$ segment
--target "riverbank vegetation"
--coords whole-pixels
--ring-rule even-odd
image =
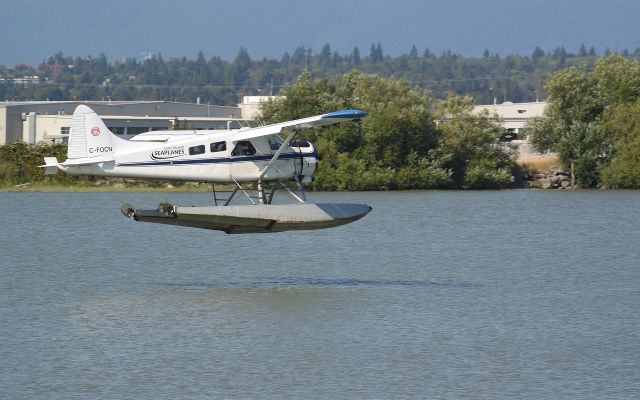
[[[545,88],[549,94],[548,105],[544,116],[531,121],[527,130],[534,145],[539,151],[556,151],[565,168],[573,169],[578,186],[585,188],[601,187],[608,188],[640,188],[640,62],[616,54],[599,60],[592,71],[585,67],[571,67],[553,74],[545,84]]]

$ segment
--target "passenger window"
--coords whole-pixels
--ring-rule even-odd
[[[218,152],[225,151],[226,149],[226,142],[224,141],[220,141],[222,142],[218,142],[212,143],[210,145],[210,151],[213,152]]]
[[[205,147],[204,145],[200,145],[198,146],[194,146],[189,148],[189,155],[193,155],[204,154],[205,152]]]
[[[232,152],[232,156],[249,155],[254,155],[256,154],[256,150],[254,146],[252,145],[250,141],[239,141],[234,148]]]

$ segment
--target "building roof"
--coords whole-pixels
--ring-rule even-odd
[[[491,113],[495,113],[504,118],[517,118],[515,119],[529,118],[542,115],[547,104],[546,102],[532,102],[518,103],[506,102],[501,104],[479,105],[474,107],[474,112],[479,112],[483,110],[487,110]]]
[[[117,101],[107,100],[103,101],[93,100],[77,101],[73,100],[69,101],[11,101],[8,100],[0,102],[0,106],[17,106],[32,105],[36,106],[40,105],[71,104],[100,105],[107,106],[111,105],[115,106],[122,105],[165,104],[169,105],[173,104],[177,105],[200,106],[207,106],[225,108],[238,108],[234,106],[211,105],[199,103],[177,102],[162,100],[140,101]]]
[[[131,115],[165,117],[202,117],[241,118],[241,109],[237,107],[166,101],[28,101],[0,102],[0,108],[10,109],[14,112],[23,113],[34,113],[43,115],[52,114],[72,114],[75,108],[81,104],[90,106],[99,115]]]

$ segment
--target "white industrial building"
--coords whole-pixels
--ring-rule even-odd
[[[473,112],[478,113],[487,110],[491,115],[496,114],[502,121],[507,134],[517,139],[524,139],[523,134],[523,129],[530,118],[542,116],[547,104],[546,102],[534,102],[518,103],[507,102],[499,104],[483,105],[474,106]]]
[[[497,115],[502,121],[505,131],[503,138],[504,141],[508,141],[516,147],[520,156],[541,156],[529,142],[524,129],[527,123],[531,118],[543,116],[547,103],[545,102],[532,102],[520,103],[504,102],[506,103],[487,105],[478,105],[473,108],[473,113],[478,113],[486,110],[492,115]]]
[[[44,140],[53,141],[66,141],[70,130],[72,113],[79,104],[88,105],[101,117],[112,132],[126,139],[142,132],[175,128],[185,129],[234,129],[248,124],[259,117],[259,107],[261,103],[277,99],[279,96],[245,96],[242,102],[236,107],[161,101],[91,101],[81,102],[76,101],[16,102],[0,102],[0,145],[19,140],[33,144]],[[501,104],[479,105],[474,107],[473,112],[488,111],[499,116],[503,122],[507,136],[516,139],[525,139],[521,133],[529,119],[543,115],[546,103],[542,102],[516,103],[506,102]]]
[[[242,102],[238,106],[241,110],[242,118],[254,120],[259,118],[261,114],[260,108],[261,104],[267,102],[276,100],[285,97],[283,96],[244,96]]]
[[[101,117],[112,132],[126,139],[141,132],[169,129],[173,127],[183,129],[232,129],[247,125],[255,114],[254,109],[247,118],[241,107],[234,107],[161,101],[89,101],[83,102],[73,101],[47,102],[0,102],[0,145],[19,140],[33,144],[44,140],[53,141],[66,141],[70,130],[72,114],[76,107],[81,104],[89,106]]]

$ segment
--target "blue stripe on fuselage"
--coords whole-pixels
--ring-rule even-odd
[[[274,155],[258,155],[256,156],[240,156],[216,158],[180,160],[170,159],[158,161],[127,163],[119,163],[115,166],[122,167],[129,167],[133,166],[137,167],[142,166],[185,165],[196,164],[207,164],[230,163],[241,162],[264,161],[269,161]],[[300,158],[300,154],[294,153],[280,155],[278,159],[295,159]],[[308,154],[302,154],[302,157],[307,157],[311,156],[317,159],[317,153],[315,152]]]

